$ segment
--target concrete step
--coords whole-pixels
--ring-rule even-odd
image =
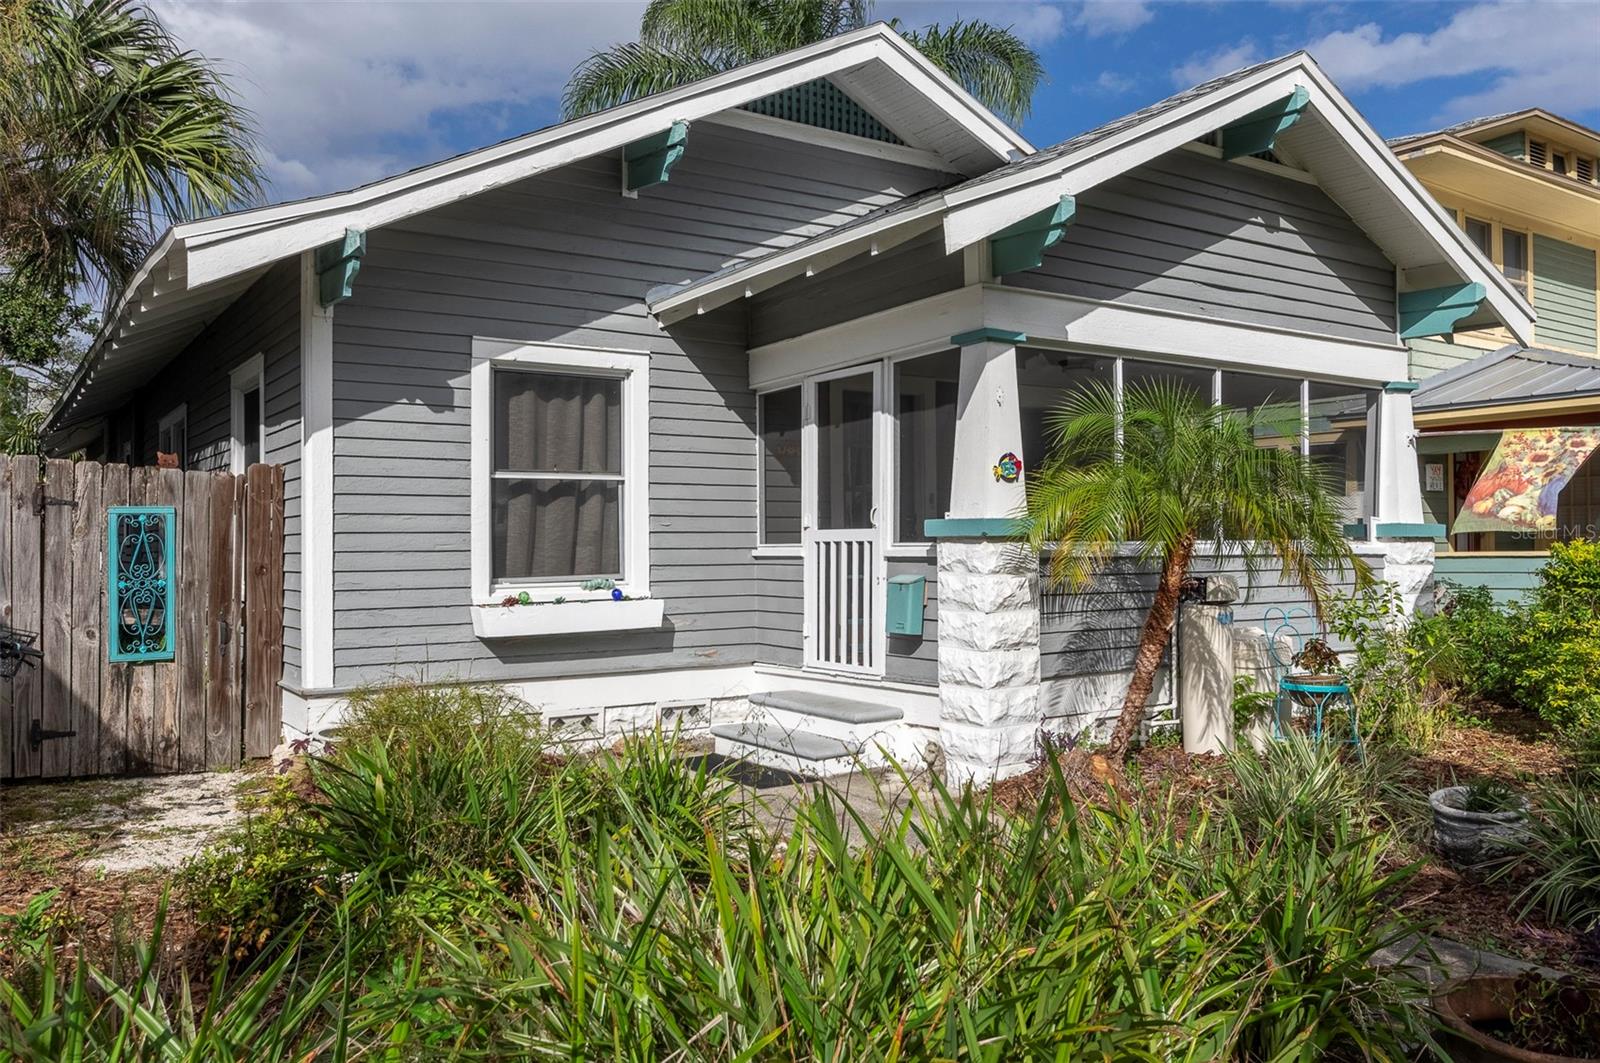
[[[860,759],[861,746],[838,738],[776,725],[768,718],[758,718],[739,724],[714,725],[711,729],[716,752],[726,757],[742,759],[762,766],[805,776],[825,776],[855,771]]]
[[[786,711],[805,716],[811,716],[852,725],[861,725],[897,721],[903,718],[902,710],[883,704],[828,694],[797,690],[781,690],[750,695],[750,704],[755,707]]]

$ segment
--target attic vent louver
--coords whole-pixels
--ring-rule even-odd
[[[1595,178],[1595,160],[1587,158],[1577,158],[1575,162],[1575,172],[1578,179],[1588,182],[1593,182]]]
[[[1545,167],[1547,160],[1547,148],[1546,143],[1529,139],[1528,144],[1528,162],[1539,167]]]
[[[841,90],[825,79],[818,79],[753,101],[743,106],[745,110],[832,131],[898,145],[904,142]]]

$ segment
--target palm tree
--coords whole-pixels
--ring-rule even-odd
[[[578,117],[863,27],[869,23],[873,0],[651,0],[641,20],[640,40],[595,53],[578,66],[570,80],[563,101],[566,117]],[[905,30],[894,20],[890,26],[987,106],[1016,125],[1027,115],[1033,93],[1044,77],[1039,56],[1011,30],[976,20],[958,20],[945,26],[932,25],[922,30]]]
[[[1250,572],[1274,556],[1283,576],[1304,589],[1319,612],[1332,586],[1330,575],[1352,572],[1359,586],[1371,581],[1371,572],[1344,538],[1338,489],[1331,479],[1293,447],[1281,443],[1300,438],[1299,417],[1285,418],[1268,406],[1249,413],[1211,405],[1191,390],[1168,383],[1130,384],[1120,405],[1109,387],[1094,385],[1068,395],[1046,420],[1053,452],[1028,483],[1026,527],[1034,549],[1054,548],[1049,561],[1049,582],[1076,590],[1087,588],[1122,544],[1130,544],[1139,560],[1159,567],[1160,577],[1143,625],[1126,696],[1107,751],[1116,758],[1125,755],[1141,720],[1176,617],[1181,587],[1201,546],[1240,551]]]
[[[249,117],[233,98],[225,82],[200,56],[182,49],[150,11],[129,0],[0,0],[0,262],[58,291],[86,284],[114,293],[137,268],[158,232],[168,223],[255,201],[261,189],[260,167]]]

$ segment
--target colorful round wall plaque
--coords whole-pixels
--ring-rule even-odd
[[[1007,452],[1001,456],[993,469],[995,480],[1009,484],[1017,482],[1022,472],[1022,461],[1015,453]]]

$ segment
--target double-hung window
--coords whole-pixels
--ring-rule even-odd
[[[475,597],[480,604],[526,593],[536,602],[608,596],[614,585],[630,597],[648,594],[647,495],[648,356],[641,353],[573,348],[478,339],[474,342],[475,363],[472,372],[473,426],[473,505],[472,548]]]

